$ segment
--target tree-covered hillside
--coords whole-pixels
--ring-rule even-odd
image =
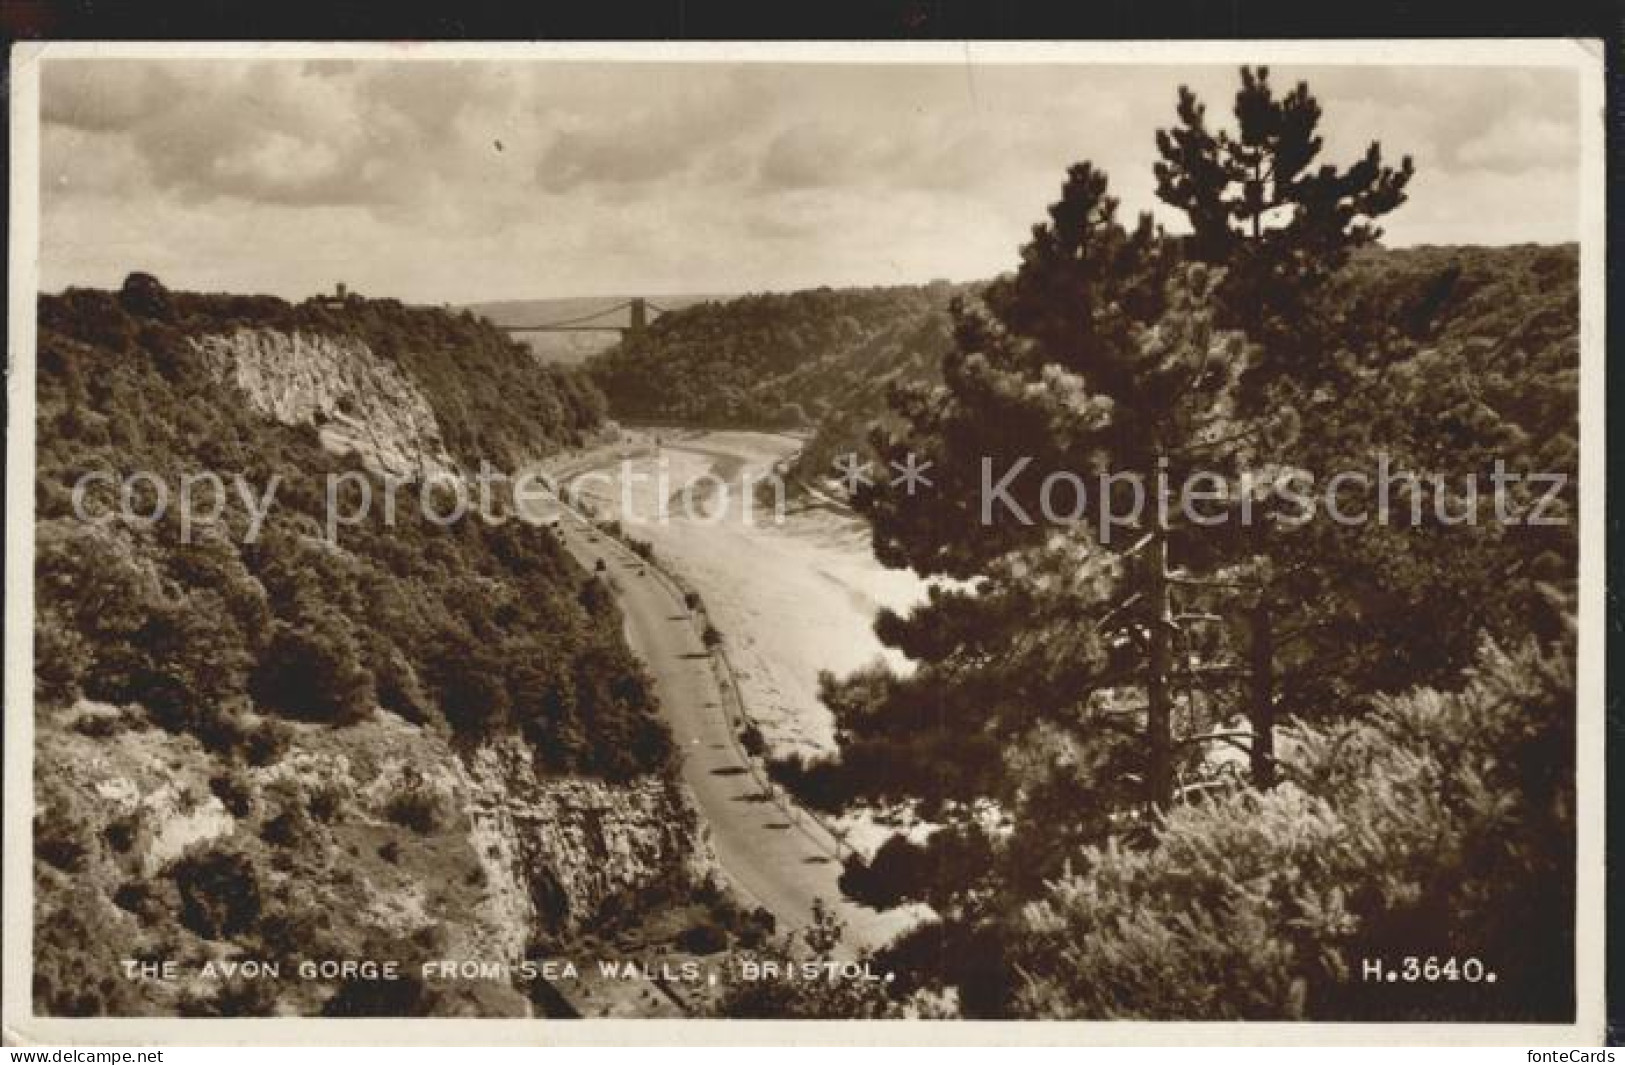
[[[359,336],[430,396],[445,439],[461,463],[518,461],[579,440],[595,427],[601,400],[589,382],[537,369],[524,352],[475,317],[379,302],[292,306],[275,299],[171,294],[139,274],[119,293],[77,290],[39,301],[35,627],[36,710],[42,748],[36,767],[37,1007],[48,1014],[166,1010],[119,974],[117,957],[211,955],[228,948],[260,956],[417,957],[446,940],[359,940],[362,910],[386,879],[409,899],[448,889],[434,920],[467,930],[484,894],[474,882],[488,856],[473,850],[461,814],[422,775],[450,773],[450,755],[504,736],[528,747],[538,770],[618,783],[668,770],[671,743],[603,578],[585,575],[544,530],[517,519],[430,521],[415,485],[334,540],[324,534],[327,477],[348,475],[342,505],[354,508],[361,479],[381,501],[382,478],[322,446],[312,425],[285,425],[255,412],[241,391],[210,374],[192,340],[242,327]],[[196,777],[160,816],[150,795],[119,821],[114,804],[75,785],[75,749],[89,737],[135,781],[157,771],[170,792]],[[226,479],[217,521],[186,529],[179,513],[181,479],[210,473]],[[333,1011],[435,1012],[429,1002],[358,1003],[354,987],[328,1005]],[[206,837],[178,856],[164,838],[189,824]],[[261,1012],[273,1002],[213,1003],[206,996],[188,1008]],[[94,471],[108,476],[75,496],[80,477]],[[310,774],[318,764],[338,766],[326,785]],[[162,484],[169,508],[149,522]],[[139,476],[123,504],[115,483]],[[200,514],[216,502],[197,488]]]
[[[137,348],[150,352],[155,363],[175,377],[189,369],[180,350],[187,337],[229,334],[242,328],[361,340],[377,355],[398,365],[430,401],[451,455],[472,470],[482,460],[509,471],[525,461],[579,443],[599,425],[604,414],[603,396],[582,376],[535,363],[525,346],[471,312],[405,305],[393,299],[314,299],[295,304],[270,296],[169,292],[145,275],[134,275],[121,303],[109,293],[75,288],[40,301],[41,328],[110,349]]]
[[[784,294],[754,295],[675,310],[653,321],[644,336],[617,346],[586,364],[589,372],[606,394],[615,417],[629,420],[717,426],[807,428],[844,415],[891,379],[908,379],[926,373],[947,344],[947,305],[958,290],[944,283],[927,286],[860,289],[821,289]]]
[[[612,606],[583,586],[574,566],[542,531],[523,522],[431,521],[415,500],[344,531],[338,545],[325,540],[327,477],[357,471],[355,459],[322,449],[310,427],[280,425],[253,413],[240,395],[214,381],[187,339],[245,326],[358,335],[424,385],[453,453],[469,465],[543,455],[593,428],[597,398],[590,385],[558,372],[540,372],[484,322],[435,310],[372,302],[336,311],[264,298],[199,297],[128,285],[123,294],[79,290],[41,300],[38,371],[38,630],[45,636],[39,667],[53,694],[141,704],[166,723],[198,730],[229,726],[228,710],[248,705],[293,716],[342,721],[361,716],[375,703],[417,721],[439,720],[475,731],[509,717],[557,741],[544,745],[549,759],[564,767],[642,768],[657,761],[661,747],[637,666],[620,641]],[[184,544],[174,504],[156,526],[121,518],[106,483],[90,488],[85,509],[109,515],[93,523],[76,517],[72,492],[81,475],[95,470],[158,477],[173,495],[185,474],[239,475],[258,493],[280,482],[268,516],[250,543],[247,505],[231,491],[218,527],[196,532],[205,542]],[[597,744],[587,714],[622,715],[654,745]]]
[[[1362,247],[1333,283],[1328,298],[1342,314],[1346,341],[1352,348],[1385,337],[1408,355],[1426,348],[1440,348],[1448,359],[1469,358],[1489,388],[1507,390],[1508,402],[1537,402],[1551,387],[1570,388],[1577,358],[1577,247],[1524,245],[1507,247]],[[792,469],[797,476],[811,481],[831,476],[838,456],[865,452],[872,426],[890,420],[887,393],[893,384],[939,382],[941,358],[953,343],[947,318],[932,313],[913,336],[913,343],[896,348],[875,364],[852,359],[845,368],[840,400],[817,420],[815,430]],[[1553,442],[1553,448],[1572,447],[1573,438]],[[1534,394],[1521,394],[1531,379],[1537,382]]]
[[[888,418],[887,394],[892,385],[939,381],[942,356],[953,346],[948,306],[954,297],[975,301],[986,286],[936,286],[863,290],[819,290],[709,302],[659,318],[639,345],[618,345],[587,364],[615,416],[629,420],[722,426],[811,428],[813,433],[794,466],[798,476],[814,480],[831,475],[833,460],[849,452],[863,452],[871,426]],[[1358,249],[1328,295],[1343,315],[1349,344],[1368,344],[1383,335],[1412,351],[1425,347],[1520,350],[1536,362],[1572,362],[1578,249],[1568,246],[1382,248],[1374,245]]]

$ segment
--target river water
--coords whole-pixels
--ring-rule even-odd
[[[880,608],[904,611],[924,598],[927,584],[911,571],[886,569],[872,555],[867,527],[855,517],[823,508],[790,510],[777,522],[770,491],[766,507],[746,486],[764,478],[800,445],[795,439],[773,434],[742,432],[664,433],[649,430],[633,440],[642,453],[602,467],[576,484],[581,497],[601,516],[621,518],[626,534],[651,543],[661,564],[701,591],[707,610],[721,632],[747,704],[773,754],[813,754],[833,751],[833,721],[816,694],[821,669],[842,675],[880,659],[904,671],[908,661],[880,644],[871,627]]]

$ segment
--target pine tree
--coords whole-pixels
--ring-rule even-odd
[[[1031,722],[1070,712],[1086,693],[1137,672],[1148,693],[1145,763],[1138,772],[1150,803],[1165,807],[1172,793],[1171,580],[1196,581],[1182,570],[1207,564],[1196,537],[1172,524],[1156,496],[1161,478],[1176,486],[1194,469],[1234,468],[1241,455],[1235,444],[1234,387],[1248,355],[1240,336],[1215,329],[1211,302],[1224,273],[1201,266],[1173,267],[1164,242],[1145,218],[1133,232],[1121,227],[1103,175],[1086,165],[1074,168],[1047,225],[1036,228],[1013,280],[989,293],[986,314],[959,308],[958,348],[945,365],[943,387],[899,397],[907,428],[875,443],[887,463],[904,465],[924,453],[944,482],[926,498],[873,489],[858,493],[857,504],[871,519],[882,555],[929,573],[982,576],[989,601],[1014,597],[1031,618],[1043,617],[1048,598],[1063,629],[1093,611],[1096,625],[1076,661],[1096,660],[1093,676],[1068,676],[1050,692],[1029,691],[1023,713]],[[1081,520],[1057,536],[1056,494],[1093,488],[1083,477],[1046,493],[1043,476],[1107,470],[1119,480],[1117,498],[1093,500],[1087,516],[1130,512],[1135,491],[1144,504],[1124,529]],[[954,603],[946,598],[906,624],[913,631],[932,629],[958,611],[956,632],[982,625],[997,638],[1023,624],[1019,617],[974,619],[986,603]],[[1017,468],[1042,471],[1019,484],[1020,514],[986,514],[990,482]],[[962,648],[918,646],[925,659]],[[881,633],[911,643],[894,620]],[[1045,649],[1081,642],[1075,636]]]
[[[1321,163],[1320,106],[1304,82],[1277,98],[1266,67],[1242,67],[1233,109],[1235,131],[1209,128],[1205,107],[1187,87],[1179,89],[1178,124],[1155,135],[1160,161],[1154,165],[1158,198],[1182,211],[1193,229],[1183,248],[1188,257],[1224,267],[1229,273],[1218,294],[1221,322],[1244,330],[1259,347],[1259,357],[1242,380],[1241,405],[1258,423],[1255,444],[1275,466],[1314,466],[1311,442],[1340,417],[1343,394],[1355,379],[1336,322],[1320,296],[1354,251],[1380,238],[1379,220],[1402,204],[1415,168],[1407,155],[1396,170],[1383,164],[1380,146],[1373,141],[1360,159],[1346,168]],[[1267,560],[1280,555],[1283,565],[1256,567],[1274,577],[1255,593],[1243,625],[1249,647],[1250,757],[1254,782],[1266,787],[1273,783],[1273,735],[1277,713],[1277,616],[1286,604],[1302,602],[1302,587],[1288,587],[1288,580],[1316,561],[1309,536],[1284,544],[1266,518],[1238,532],[1227,546],[1237,559]]]
[[[1324,143],[1318,132],[1322,109],[1303,81],[1283,97],[1275,96],[1267,67],[1241,68],[1241,85],[1234,100],[1235,131],[1208,129],[1205,107],[1189,89],[1181,86],[1177,110],[1179,125],[1157,132],[1156,195],[1183,213],[1193,229],[1184,251],[1190,258],[1226,267],[1230,275],[1220,297],[1228,324],[1243,329],[1264,350],[1259,375],[1285,374],[1306,379],[1326,373],[1328,350],[1311,343],[1312,296],[1345,262],[1352,251],[1381,237],[1380,218],[1402,205],[1415,168],[1407,155],[1397,170],[1383,164],[1380,146],[1374,141],[1360,159],[1346,168],[1317,163]]]
[[[955,306],[955,341],[938,386],[902,386],[890,397],[895,420],[872,438],[882,468],[927,468],[933,484],[918,494],[881,486],[856,492],[882,562],[953,579],[907,616],[881,615],[878,635],[919,666],[906,677],[878,668],[823,684],[840,748],[834,761],[774,765],[787,786],[820,808],[899,805],[940,826],[923,844],[894,838],[869,862],[850,861],[842,889],[874,905],[926,902],[942,919],[889,947],[888,965],[955,984],[964,1013],[987,1016],[1035,1008],[1013,991],[1033,932],[1030,906],[1055,880],[1074,881],[1104,852],[1156,868],[1176,887],[1203,880],[1188,864],[1201,846],[1161,853],[1160,807],[1195,823],[1207,805],[1176,800],[1213,780],[1216,744],[1243,746],[1257,791],[1223,785],[1236,839],[1271,837],[1247,859],[1298,878],[1303,852],[1252,811],[1292,806],[1298,789],[1276,789],[1275,716],[1286,711],[1334,719],[1366,713],[1377,692],[1456,682],[1483,621],[1509,617],[1504,585],[1537,541],[1484,530],[1347,528],[1325,521],[1275,527],[1270,470],[1341,471],[1388,448],[1417,463],[1466,455],[1475,467],[1525,441],[1510,396],[1486,402],[1458,347],[1418,352],[1345,315],[1334,280],[1404,197],[1412,166],[1384,167],[1376,145],[1347,170],[1318,164],[1320,108],[1304,86],[1277,100],[1264,70],[1243,71],[1234,133],[1209,129],[1199,101],[1182,91],[1178,126],[1159,135],[1158,193],[1187,214],[1191,235],[1169,239],[1145,219],[1123,226],[1103,175],[1087,164],[1073,167],[1046,224],[1036,226],[1016,272],[989,285],[979,306]],[[1153,487],[1159,474],[1176,486],[1197,470],[1256,480],[1258,494],[1228,498],[1221,523],[1205,527],[1142,510],[1139,521],[1110,529],[1048,521],[1043,504],[1069,505],[1073,485],[1043,487],[1045,472],[1118,473]],[[1222,1009],[1246,999],[1197,972],[1146,971],[1145,980],[1204,979]],[[1302,923],[1268,911],[1258,941],[1297,937]],[[1011,507],[990,516],[987,487],[1025,461],[1027,472],[1003,485]],[[1175,899],[1158,928],[1184,929],[1189,913]],[[1125,510],[1116,496],[1088,499],[1087,514]],[[1534,406],[1561,411],[1557,383]],[[1254,503],[1251,525],[1234,521],[1239,501]],[[1130,918],[1145,901],[1130,891],[1121,902]],[[1225,724],[1239,707],[1252,719],[1245,729]],[[1452,586],[1476,602],[1458,607]]]
[[[1202,752],[1174,724],[1192,727],[1198,679],[1176,615],[1212,566],[1199,530],[1170,519],[1156,499],[1160,477],[1177,486],[1192,469],[1234,468],[1246,462],[1244,435],[1234,432],[1235,389],[1250,352],[1240,335],[1215,326],[1214,294],[1224,272],[1171,258],[1167,240],[1144,218],[1131,230],[1120,223],[1103,174],[1084,164],[1073,168],[1046,225],[1036,227],[1015,276],[993,287],[981,308],[956,306],[956,349],[945,361],[942,386],[903,388],[893,398],[902,428],[873,439],[885,464],[929,463],[934,486],[915,495],[876,488],[858,491],[855,504],[870,518],[881,559],[928,574],[967,578],[967,585],[933,590],[927,603],[906,617],[884,614],[876,629],[883,640],[920,664],[907,679],[873,670],[825,687],[837,723],[838,761],[816,765],[779,764],[778,775],[805,799],[835,809],[858,803],[909,805],[943,826],[924,847],[900,843],[870,877],[849,869],[849,882],[882,905],[918,896],[965,930],[1000,923],[1000,909],[1032,894],[1081,845],[1123,830],[1122,818],[1170,805],[1180,760],[1193,766]],[[1009,494],[1033,521],[1001,512],[984,521],[985,481],[1014,469],[1033,471],[1010,482]],[[1117,476],[1113,497],[1077,506],[1069,491],[1093,492],[1107,471]],[[984,824],[989,807],[1010,818],[1014,834],[998,839]],[[1041,486],[1050,472],[1075,475],[1067,488]],[[1101,529],[1099,513],[1107,505],[1126,521]]]

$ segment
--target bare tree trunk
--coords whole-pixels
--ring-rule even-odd
[[[1150,577],[1147,590],[1150,609],[1150,626],[1147,669],[1148,797],[1152,807],[1165,810],[1172,802],[1172,730],[1169,677],[1170,669],[1170,632],[1172,624],[1168,584],[1166,529],[1162,527],[1159,508],[1158,525],[1149,551]]]
[[[1250,667],[1251,686],[1249,712],[1252,734],[1250,766],[1255,787],[1266,790],[1273,787],[1276,781],[1274,738],[1275,715],[1273,658],[1274,654],[1273,621],[1267,600],[1262,593],[1252,611]]]

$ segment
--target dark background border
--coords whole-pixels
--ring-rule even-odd
[[[1069,0],[1052,7],[1009,0],[870,0],[866,2],[791,3],[683,0],[643,3],[608,0],[465,2],[434,6],[401,1],[387,6],[340,0],[319,4],[206,0],[147,5],[116,0],[0,0],[0,39],[270,40],[805,39],[1135,39],[1583,37],[1603,40],[1608,70],[1607,351],[1625,350],[1625,308],[1616,297],[1620,245],[1625,242],[1616,184],[1624,103],[1620,71],[1625,5],[1618,0],[1481,0],[1465,3],[1387,0]],[[1608,1044],[1625,1044],[1625,862],[1625,830],[1610,817],[1607,828]],[[1610,658],[1607,670],[1607,760],[1611,768],[1625,766],[1625,711],[1618,668]],[[1618,647],[1625,641],[1625,602],[1620,594],[1617,552],[1607,552],[1607,639]],[[1621,535],[1620,492],[1625,476],[1607,482],[1606,530],[1610,548]],[[1625,368],[1616,368],[1607,383],[1608,411],[1624,410]],[[1607,808],[1625,810],[1625,769],[1608,775]],[[1625,471],[1625,453],[1616,431],[1607,433],[1608,464]],[[9,190],[9,115],[0,159]]]
[[[511,0],[507,3],[473,0],[452,4],[373,4],[342,0],[318,4],[232,0],[187,0],[159,5],[115,0],[2,0],[0,22],[8,38],[255,39],[661,39],[1046,38],[1198,38],[1572,36],[1617,38],[1625,7],[1614,0],[1530,0],[1454,3],[1425,0],[1362,0],[1332,3],[1309,0],[1080,0],[1044,5],[1013,0],[840,0],[778,4],[735,0],[662,0],[635,4],[626,0]]]

